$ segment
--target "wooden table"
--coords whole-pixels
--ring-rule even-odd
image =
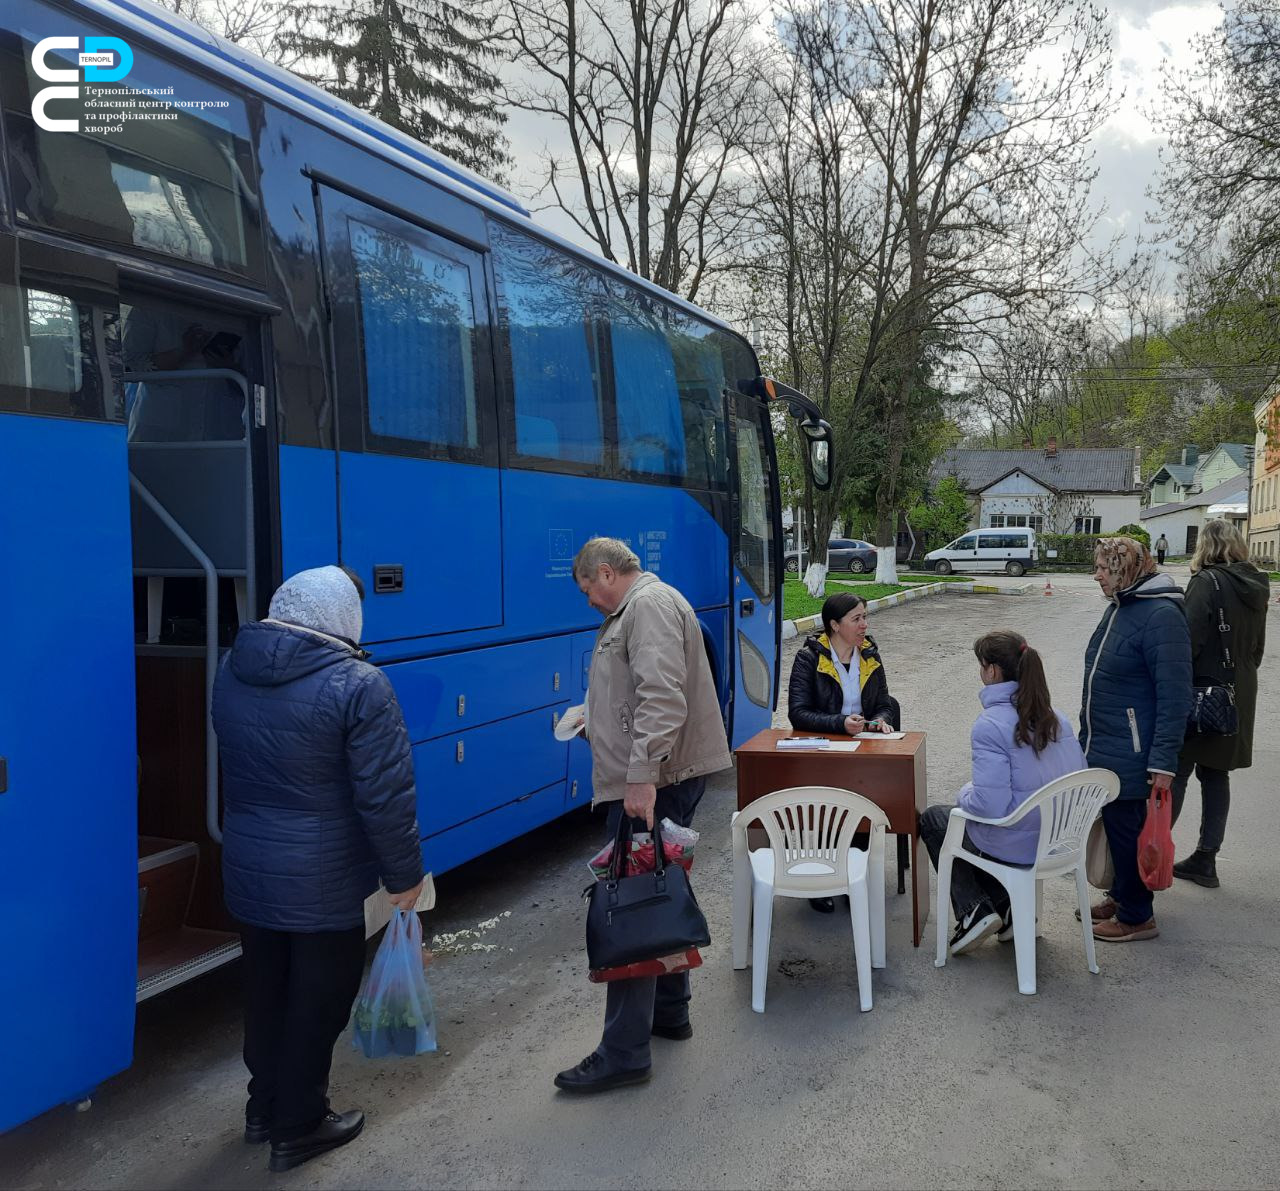
[[[886,812],[890,831],[908,839],[913,915],[913,942],[917,947],[929,915],[928,857],[918,846],[918,816],[927,806],[925,733],[908,731],[902,739],[862,740],[854,753],[819,750],[777,750],[778,739],[812,736],[816,734],[766,728],[736,749],[738,809],[771,792],[796,786],[825,785],[862,794]]]

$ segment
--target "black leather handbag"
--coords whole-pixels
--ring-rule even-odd
[[[624,876],[625,857],[630,852],[631,820],[623,813],[616,833],[608,875],[587,888],[588,906],[586,936],[589,967],[594,970],[613,968],[666,956],[693,947],[706,946],[710,941],[707,922],[696,900],[684,868],[665,862],[660,826],[656,821],[653,831],[655,870],[633,876]]]
[[[1226,620],[1219,581],[1210,568],[1206,572],[1214,584],[1217,601],[1217,629],[1223,681],[1219,683],[1195,683],[1193,701],[1188,723],[1187,735],[1233,736],[1238,732],[1239,724],[1234,687],[1234,667],[1229,644],[1230,625]]]

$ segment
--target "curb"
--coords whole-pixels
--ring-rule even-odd
[[[964,586],[963,584],[933,583],[917,585],[900,592],[867,601],[867,612],[872,612],[925,597],[929,595],[939,594],[949,586]],[[803,632],[812,632],[818,625],[821,619],[817,614],[792,620],[783,621],[782,636],[785,641]]]

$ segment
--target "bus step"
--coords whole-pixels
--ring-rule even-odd
[[[166,934],[182,927],[185,923],[195,881],[199,857],[196,843],[151,836],[140,836],[138,843],[139,921],[139,939],[143,940],[155,935]]]
[[[140,1002],[185,982],[237,958],[241,953],[240,939],[236,933],[184,926],[153,935],[139,941],[136,1000]]]

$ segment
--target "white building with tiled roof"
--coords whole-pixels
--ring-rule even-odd
[[[946,451],[934,463],[930,477],[933,483],[954,475],[972,502],[971,524],[973,528],[1027,526],[1041,532],[1106,533],[1137,522],[1142,502],[1137,452],[1129,448],[1059,448],[1052,437],[1043,449],[998,450],[958,448]]]

